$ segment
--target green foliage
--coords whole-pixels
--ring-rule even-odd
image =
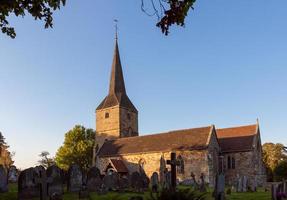
[[[93,150],[95,142],[95,132],[91,129],[86,129],[85,127],[78,125],[76,125],[72,130],[68,131],[65,135],[65,139],[63,144],[58,150],[56,154],[55,160],[57,165],[61,168],[67,170],[71,164],[78,164],[82,169],[86,169],[90,167],[92,163]]]
[[[54,158],[49,157],[50,153],[47,151],[42,151],[39,155],[40,159],[41,158],[38,162],[38,163],[47,169],[49,167],[55,164]]]
[[[24,17],[26,14],[30,14],[36,20],[44,20],[45,22],[45,28],[48,28],[53,26],[53,19],[52,14],[53,16],[53,11],[60,9],[61,5],[65,5],[66,0],[1,0],[0,3],[0,28],[2,32],[2,33],[6,34],[12,38],[16,38],[16,34],[14,28],[9,26],[9,23],[7,18],[13,13],[16,17],[20,16]]]
[[[278,165],[275,167],[274,171],[274,175],[275,181],[282,181],[283,179],[287,179],[287,162],[285,159],[284,161],[280,161]]]
[[[187,189],[182,189],[184,190],[180,190],[173,192],[172,192],[168,190],[162,190],[160,193],[156,194],[152,194],[151,192],[150,198],[147,199],[150,200],[202,200],[206,199],[206,194],[200,194],[194,191],[195,190]]]
[[[14,161],[12,159],[15,153],[11,153],[9,150],[9,147],[5,141],[5,139],[2,133],[0,131],[0,165],[3,165],[7,170],[12,164],[13,166]]]
[[[262,148],[263,150],[263,162],[264,162],[267,169],[268,180],[272,182],[273,178],[279,179],[283,177],[284,177],[281,170],[284,168],[285,164],[287,161],[287,156],[285,148],[283,144],[277,143],[278,144],[270,143],[265,143]]]
[[[170,26],[174,24],[182,26],[186,25],[185,24],[185,19],[190,9],[194,9],[193,6],[196,1],[197,0],[168,0],[167,3],[168,5],[169,3],[169,9],[164,9],[164,14],[161,18],[157,25],[162,31],[165,35],[168,35]]]

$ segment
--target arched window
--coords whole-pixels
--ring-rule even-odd
[[[231,169],[231,157],[229,155],[227,158],[227,168],[230,169]]]
[[[109,118],[109,113],[107,111],[105,114],[105,118]]]
[[[232,169],[235,169],[235,159],[236,158],[232,157],[232,163],[231,163],[232,165]]]
[[[180,174],[184,174],[184,161],[181,155],[180,154],[177,158],[178,163],[177,168],[177,173]]]

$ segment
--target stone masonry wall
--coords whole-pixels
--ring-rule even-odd
[[[157,152],[153,153],[147,153],[137,154],[123,155],[116,157],[102,158],[98,159],[97,166],[101,171],[104,175],[104,171],[109,163],[109,158],[116,159],[122,159],[125,163],[130,173],[134,172],[139,170],[139,166],[138,164],[140,160],[144,160],[145,164],[144,165],[144,170],[148,177],[152,177],[151,176],[154,171],[159,173],[160,167],[160,159],[163,154],[164,159],[166,160],[170,159],[170,152]],[[210,183],[209,168],[207,156],[208,153],[206,149],[201,151],[177,151],[177,156],[181,155],[184,161],[184,174],[178,174],[178,180],[191,179],[191,171],[196,175],[196,179],[199,180],[201,173],[205,173],[205,181]],[[167,165],[167,168],[170,169],[169,165]]]

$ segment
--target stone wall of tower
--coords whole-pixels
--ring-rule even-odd
[[[120,110],[119,106],[116,106],[112,107],[99,110],[96,111],[96,131],[98,135],[102,135],[106,137],[108,139],[115,139],[119,137],[120,129]],[[108,114],[108,118],[107,116]]]
[[[121,120],[120,127],[121,133],[120,137],[125,137],[138,136],[138,114],[130,110],[125,108],[121,108],[120,111],[120,122]]]

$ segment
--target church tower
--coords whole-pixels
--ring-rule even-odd
[[[100,148],[105,140],[127,137],[138,136],[138,112],[137,110],[128,97],[126,92],[123,74],[120,58],[117,37],[116,40],[113,59],[111,72],[109,90],[108,94],[96,109],[96,142],[98,145],[97,149]]]

